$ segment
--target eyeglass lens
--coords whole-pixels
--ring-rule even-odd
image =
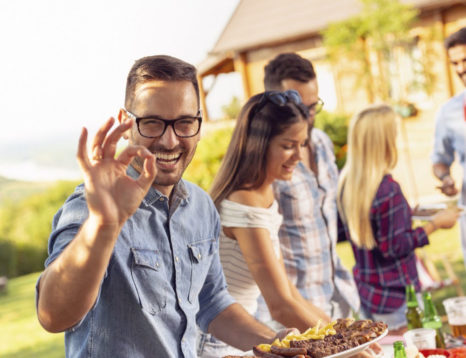
[[[308,106],[309,111],[315,110],[314,111],[316,114],[320,112],[323,109],[324,103],[319,97],[318,101]]]
[[[148,118],[139,120],[138,127],[141,135],[147,137],[157,137],[162,136],[165,131],[167,126],[172,126],[176,135],[180,137],[190,137],[195,135],[198,133],[200,125],[200,120],[197,118],[183,118],[172,121],[165,121],[158,119]]]

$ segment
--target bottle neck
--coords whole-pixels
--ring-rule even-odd
[[[413,285],[410,285],[406,286],[406,301],[407,307],[418,307],[418,303],[415,290]]]
[[[397,358],[406,358],[406,352],[403,343],[404,342],[398,341],[396,342],[395,342],[393,346],[394,348],[394,357]]]
[[[434,318],[437,316],[437,312],[435,307],[432,301],[431,296],[426,294],[423,298],[424,306],[424,317],[427,318]]]

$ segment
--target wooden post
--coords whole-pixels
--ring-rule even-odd
[[[203,119],[203,121],[209,121],[209,116],[207,107],[206,102],[206,95],[203,84],[203,77],[199,76],[198,77],[199,93],[200,99],[200,103]]]
[[[446,53],[446,50],[444,46],[442,46],[444,50],[445,54],[445,63],[447,82],[447,86],[449,98],[453,97],[454,93],[454,89],[452,73],[448,53]],[[442,36],[442,41],[443,43],[447,36],[446,31],[446,26],[445,13],[444,9],[439,11],[440,16],[440,20]]]
[[[243,91],[244,97],[246,100],[250,98],[252,94],[251,93],[250,82],[249,77],[247,71],[247,63],[246,54],[244,53],[239,53],[235,55],[234,60],[234,71],[240,73],[242,81],[243,87]]]

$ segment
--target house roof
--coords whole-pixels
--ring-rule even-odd
[[[279,41],[290,40],[315,34],[325,28],[329,23],[344,20],[359,13],[362,7],[359,0],[333,0],[329,1],[315,0],[293,0],[289,1],[279,0],[241,0],[210,53],[216,55],[240,51],[261,46]],[[400,0],[404,3],[412,5],[417,8],[422,10],[442,7],[465,2],[464,0]]]

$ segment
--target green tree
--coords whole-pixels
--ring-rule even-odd
[[[338,66],[344,63],[350,64],[350,68],[344,68],[356,74],[357,80],[355,84],[365,88],[371,103],[376,97],[386,101],[391,98],[390,77],[393,71],[390,67],[390,60],[394,58],[396,49],[402,48],[413,41],[409,34],[409,30],[417,19],[417,10],[411,6],[402,4],[399,0],[360,0],[363,9],[360,14],[344,21],[331,24],[322,32],[328,57],[338,71]]]
[[[325,132],[329,137],[333,144],[337,167],[341,169],[344,165],[346,161],[347,151],[347,139],[349,116],[341,113],[333,113],[325,111],[321,111],[316,117],[314,126]]]
[[[236,96],[233,96],[229,104],[225,105],[222,106],[221,109],[225,119],[236,119],[238,116],[241,109],[241,103],[240,99]]]
[[[201,139],[197,148],[194,158],[186,170],[184,176],[185,179],[195,183],[207,191],[208,191],[216,174],[220,168],[221,162],[225,154],[230,141],[233,130],[233,126],[228,126],[228,127],[215,130],[209,133]]]
[[[49,187],[44,191],[27,197],[16,202],[10,201],[3,203],[0,209],[0,247],[9,251],[9,261],[1,268],[10,276],[20,275],[36,271],[43,269],[44,260],[47,254],[47,244],[51,229],[53,217],[59,208],[73,191],[75,186],[79,183],[75,182],[60,181]]]

